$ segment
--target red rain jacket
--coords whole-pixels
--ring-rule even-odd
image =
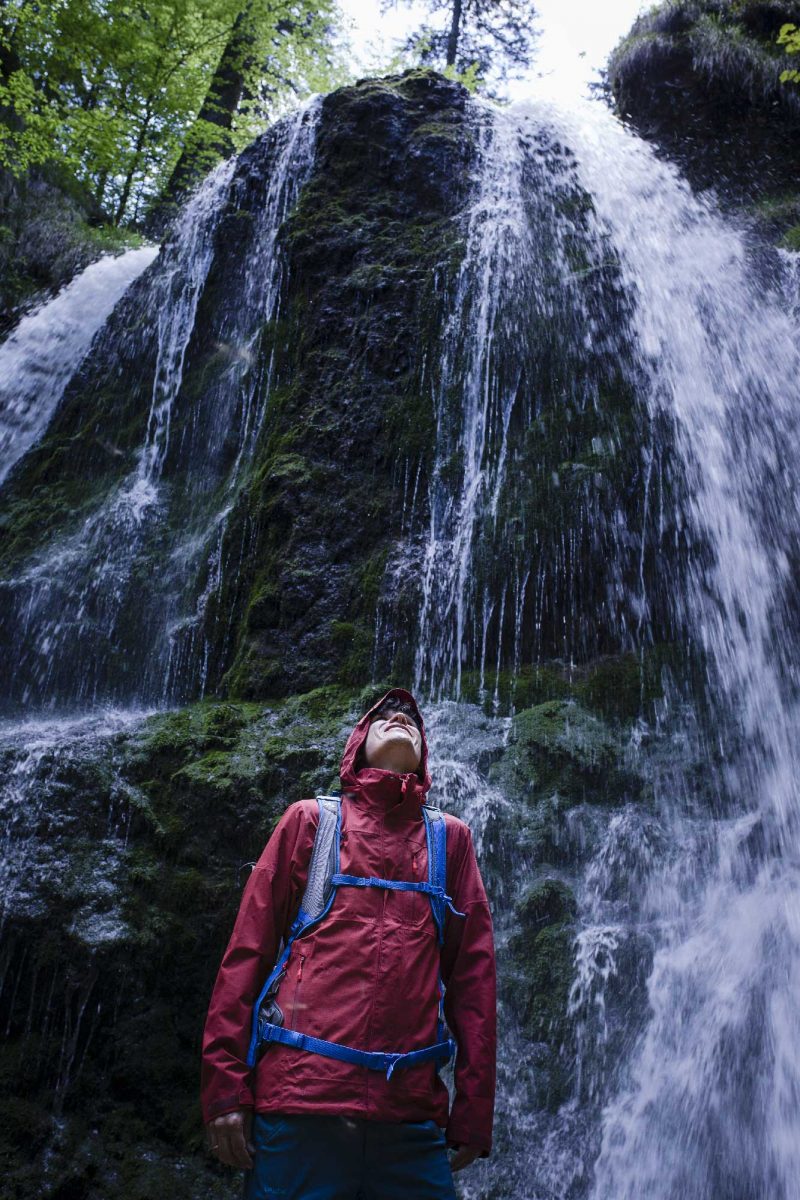
[[[458,1047],[454,1072],[455,1096],[450,1114],[448,1089],[430,1062],[386,1073],[271,1042],[252,1073],[246,1065],[254,1002],[278,955],[281,936],[287,938],[304,892],[318,815],[315,799],[291,803],[279,821],[244,890],[239,913],[214,986],[203,1040],[202,1099],[204,1121],[247,1106],[261,1112],[330,1114],[392,1122],[433,1120],[446,1130],[447,1143],[478,1147],[485,1158],[491,1149],[496,1063],[496,981],[492,920],[468,825],[447,812],[447,892],[464,918],[446,909],[445,937],[441,955],[445,1018]],[[360,1049],[407,1052],[436,1042],[440,950],[429,899],[422,892],[341,886],[325,919],[294,942],[276,998],[288,1028]],[[376,704],[357,724],[347,742],[341,766],[342,800],[341,872],[409,881],[427,880],[426,834],[421,805],[431,784],[425,735],[419,772],[402,775],[373,768],[357,769],[357,760]],[[395,688],[387,694],[415,702],[409,692]]]

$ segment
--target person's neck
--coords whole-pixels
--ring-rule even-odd
[[[365,764],[372,769],[381,770],[398,775],[405,775],[415,773],[416,768],[410,768],[404,764],[398,765],[387,762],[379,764]]]

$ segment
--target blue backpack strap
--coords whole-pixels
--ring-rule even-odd
[[[447,836],[445,819],[441,809],[423,804],[422,809],[425,821],[428,851],[428,878],[432,893],[430,897],[432,912],[438,935],[440,948],[444,943],[445,908],[449,907],[453,913],[464,918],[466,914],[455,909],[446,892],[447,850]],[[446,1039],[454,1055],[458,1047],[452,1038],[446,1038],[447,1030],[444,1009],[445,990],[440,965],[438,972],[438,987],[437,1042],[441,1045]],[[437,1073],[447,1060],[439,1060],[436,1064]]]
[[[415,882],[383,879],[378,877],[362,877],[336,873],[331,876],[331,882],[336,886],[346,885],[364,887],[377,887],[391,890],[408,891],[420,891],[430,896],[432,904],[436,901],[439,906],[444,905],[460,916],[465,915],[454,908],[451,897],[446,894],[442,887],[425,882]]]
[[[332,904],[336,889],[331,883],[339,864],[341,825],[341,800],[335,796],[318,796],[319,816],[309,867],[307,883],[297,915],[291,926],[288,940],[254,1003],[250,1041],[246,1062],[251,1069],[256,1065],[260,1044],[265,1040],[266,1030],[272,1026],[269,1020],[271,1006],[270,1001],[277,991],[289,957],[294,940],[307,929],[321,920]]]
[[[343,1061],[386,1072],[386,1078],[390,1079],[394,1069],[412,1067],[424,1062],[436,1061],[437,1069],[451,1058],[457,1046],[453,1040],[441,1038],[438,1043],[414,1051],[404,1052],[365,1051],[274,1025],[268,1025],[265,1031],[265,1041],[273,1041]]]
[[[466,916],[454,907],[452,899],[446,892],[446,827],[442,811],[423,804],[422,809],[425,822],[428,851],[428,882],[416,882],[350,875],[336,872],[330,879],[335,886],[375,887],[401,891],[421,891],[429,896],[440,947],[443,943],[445,911],[446,907],[459,916]]]
[[[422,810],[426,828],[428,863],[428,888],[433,916],[437,931],[440,947],[444,940],[445,909],[449,908],[456,915],[464,917],[466,915],[454,908],[451,897],[446,894],[447,852],[446,846],[447,838],[445,817],[441,810],[429,805],[423,805]]]

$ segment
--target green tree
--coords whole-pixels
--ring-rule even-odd
[[[403,49],[422,64],[442,67],[447,74],[470,84],[483,83],[490,79],[499,84],[524,70],[530,64],[535,40],[533,26],[536,10],[533,0],[426,0],[431,19],[407,39]],[[391,7],[395,0],[389,0],[385,8]]]
[[[219,159],[228,157],[263,126],[264,113],[273,113],[289,96],[299,98],[305,93],[345,81],[346,76],[333,48],[336,30],[321,7],[306,11],[297,6],[275,20],[273,10],[268,16],[259,0],[248,0],[236,16],[200,109],[184,138],[181,152],[150,215],[150,225],[157,230],[194,185]],[[291,45],[291,56],[284,53]]]
[[[333,44],[337,18],[333,0],[250,0],[89,0],[7,0],[0,11],[0,165],[16,173],[54,159],[66,165],[116,223],[136,221],[169,180],[190,137],[195,163],[203,166],[247,142],[295,96],[304,94],[342,73]],[[248,25],[248,50],[234,64],[240,76],[232,98],[209,94],[241,26]],[[213,108],[214,102],[226,110],[223,122]]]

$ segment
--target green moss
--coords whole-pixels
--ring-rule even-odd
[[[800,252],[800,223],[792,226],[784,232],[780,240],[779,244],[782,248],[796,252]]]
[[[228,752],[214,750],[182,768],[173,775],[173,782],[187,785],[198,797],[202,795],[204,799],[229,795],[249,777],[249,772],[239,772],[239,762]]]
[[[575,976],[574,947],[576,904],[571,890],[560,880],[548,878],[529,887],[515,908],[515,931],[509,940],[508,949],[512,973],[508,985],[511,1001],[519,1012],[524,1032],[533,1042],[546,1044],[548,1051],[542,1074],[541,1101],[554,1108],[564,1099],[568,1089],[568,1071],[565,1066],[566,1057],[561,1052],[571,1035],[567,1013],[569,993]]]
[[[750,205],[750,211],[755,215],[767,220],[796,220],[800,215],[800,196],[795,192],[789,192],[781,195],[765,197]]]
[[[569,805],[585,802],[616,804],[638,796],[641,790],[641,781],[629,774],[622,765],[623,747],[618,735],[608,724],[571,699],[553,699],[521,711],[514,717],[508,749],[503,759],[492,767],[491,772],[494,778],[513,793],[530,802],[555,794],[562,803]]]
[[[592,716],[573,701],[548,701],[517,714],[514,720],[512,737],[515,743],[528,751],[541,752],[554,756],[564,756],[589,769],[603,768],[612,764],[616,755],[617,745],[609,729],[598,719]]]
[[[288,699],[284,707],[284,712],[291,717],[295,716],[306,721],[312,721],[329,732],[331,725],[340,724],[343,717],[351,708],[353,696],[352,690],[335,684],[327,684]]]
[[[331,636],[340,664],[338,675],[342,683],[357,685],[370,675],[374,638],[372,630],[365,626],[348,622],[334,621],[331,626]]]
[[[452,119],[442,119],[423,122],[412,131],[412,136],[415,140],[424,138],[443,139],[459,144],[463,138],[463,127],[460,122]]]
[[[585,677],[574,684],[574,694],[584,704],[607,719],[621,722],[630,721],[649,714],[651,702],[662,695],[660,672],[662,655],[656,647],[650,650],[640,659],[631,654],[608,657],[592,665]]]

